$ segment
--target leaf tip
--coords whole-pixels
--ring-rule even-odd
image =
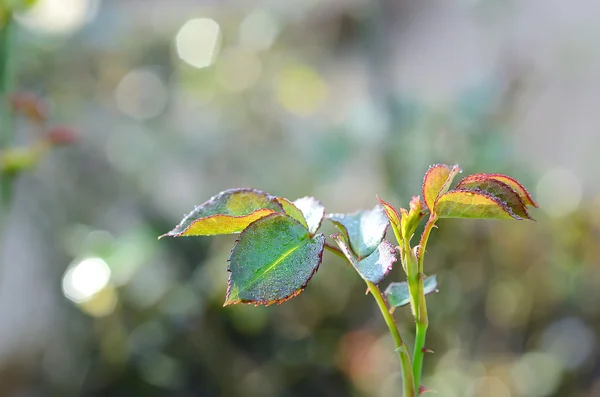
[[[173,231],[169,231],[169,232],[163,234],[158,237],[158,240],[160,240],[166,237],[177,237],[180,235],[177,233],[173,233]]]

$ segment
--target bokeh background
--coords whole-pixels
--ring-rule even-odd
[[[600,175],[596,153],[600,147],[600,3],[593,0],[464,0],[460,1],[360,0],[248,1],[228,0],[39,0],[35,7],[18,15],[15,43],[9,54],[15,70],[15,89],[36,93],[48,103],[52,125],[70,125],[79,134],[76,144],[52,150],[34,170],[20,174],[3,224],[0,246],[0,396],[154,396],[201,397],[399,396],[400,381],[393,343],[372,299],[364,294],[364,282],[338,259],[328,254],[315,278],[300,296],[280,306],[257,307],[243,305],[222,308],[227,283],[226,260],[235,237],[156,240],[196,204],[229,187],[252,187],[292,199],[316,195],[331,213],[374,207],[377,194],[400,207],[420,191],[421,178],[431,163],[459,163],[465,172],[510,173],[525,184],[542,207],[532,213],[538,222],[442,221],[430,240],[425,271],[439,276],[441,292],[428,298],[431,324],[427,345],[436,352],[426,357],[424,383],[443,397],[600,397]],[[36,127],[24,117],[14,118],[14,145],[24,147],[34,139]],[[395,311],[405,339],[412,345],[413,327],[408,309]],[[398,266],[383,284],[403,278]]]

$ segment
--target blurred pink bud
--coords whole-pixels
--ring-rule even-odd
[[[46,136],[49,142],[55,145],[70,145],[75,143],[79,140],[79,136],[76,131],[72,128],[68,126],[54,126],[46,131]]]

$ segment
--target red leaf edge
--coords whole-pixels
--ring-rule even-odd
[[[501,200],[497,197],[483,190],[479,189],[466,189],[463,188],[459,189],[454,189],[447,192],[436,200],[436,205],[439,200],[446,195],[452,193],[461,192],[478,194],[486,197],[492,200],[497,204],[504,210],[512,217],[517,220],[523,220],[525,219],[517,215]]]

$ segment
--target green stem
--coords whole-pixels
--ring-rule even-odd
[[[13,77],[11,61],[11,55],[13,40],[14,21],[10,12],[8,12],[1,17],[0,24],[0,150],[4,149],[12,142],[12,118],[10,108],[10,95],[12,91]],[[1,211],[4,216],[8,213],[8,209],[12,196],[12,184],[13,178],[9,175],[0,175],[0,202],[2,206]]]
[[[413,373],[411,370],[411,360],[408,350],[401,337],[393,317],[390,312],[383,296],[381,292],[377,286],[370,282],[366,281],[367,286],[377,303],[388,328],[394,339],[401,366],[403,385],[403,397],[416,397],[418,393],[416,393]]]
[[[435,222],[437,221],[437,217],[435,214],[431,214],[424,228],[421,238],[419,246],[418,268],[420,273],[423,273],[423,264],[425,253],[425,251],[431,231],[435,226]]]
[[[429,323],[424,288],[424,279],[423,266],[425,251],[429,237],[437,219],[436,214],[432,214],[425,226],[420,243],[418,259],[418,273],[416,279],[416,283],[409,283],[409,288],[411,293],[411,297],[414,295],[417,301],[415,315],[416,326],[414,352],[413,353],[413,373],[415,385],[418,389],[421,385],[421,378],[425,349],[426,335]]]
[[[411,311],[415,318],[417,318],[419,309],[418,282],[418,259],[414,257],[414,254],[410,246],[410,243],[408,239],[404,239],[403,244],[402,257],[406,272],[408,287],[409,285],[410,303]]]
[[[12,89],[13,75],[11,65],[12,33],[14,21],[10,12],[4,15],[0,21],[0,150],[6,148],[10,143],[12,139],[12,119],[10,111],[10,96]],[[12,195],[12,177],[5,174],[0,176],[0,202],[2,206],[2,215],[8,214],[8,208]]]
[[[14,24],[11,12],[3,16],[0,22],[0,97],[1,95],[0,114],[0,148],[6,147],[12,139],[12,120],[10,112],[10,96],[12,89],[13,77],[11,61],[11,56],[13,37],[12,39]]]
[[[404,343],[394,319],[378,286],[370,282],[365,280],[369,291],[376,301],[386,324],[395,342],[396,350],[400,361],[403,386],[403,397],[417,397],[416,393],[411,361],[407,346]],[[337,248],[325,243],[325,248],[343,259],[348,260],[344,254]]]
[[[415,342],[413,354],[413,375],[415,382],[415,387],[420,387],[422,368],[424,357],[425,350],[424,350],[428,325],[429,324],[425,324],[417,322],[416,325],[416,329]]]

